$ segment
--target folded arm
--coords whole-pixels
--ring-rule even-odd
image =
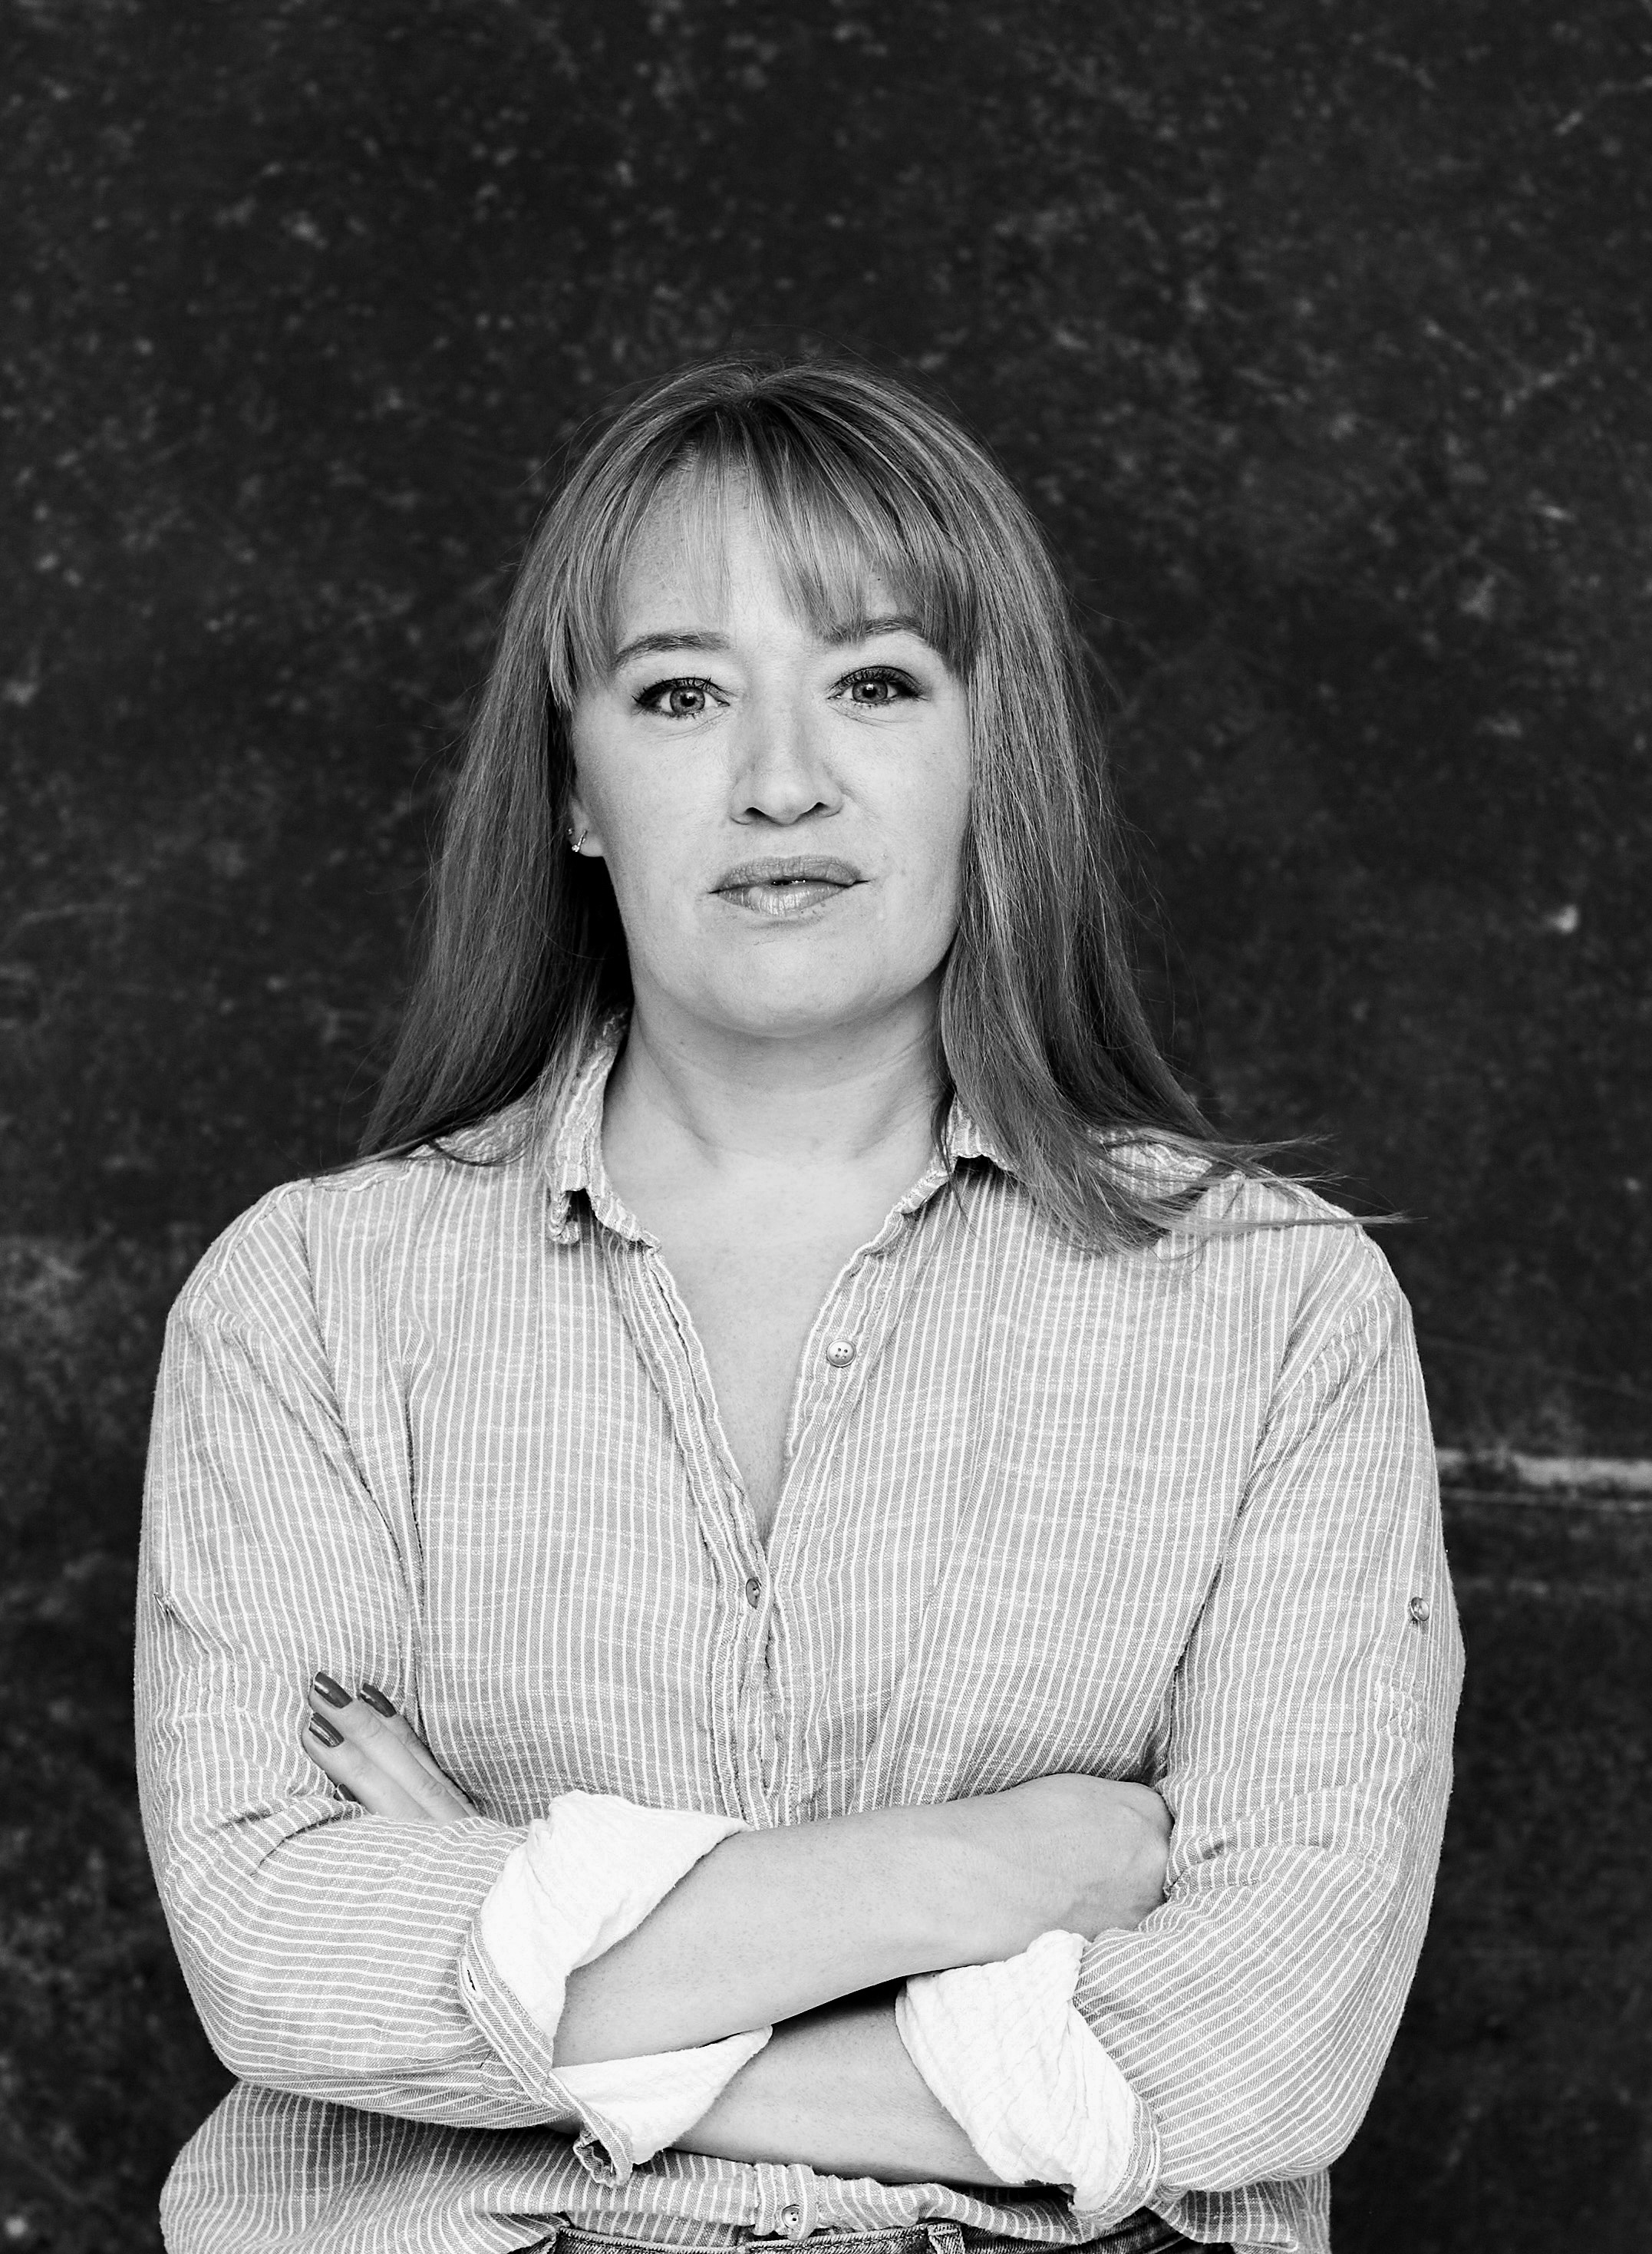
[[[878,1914],[886,1887],[919,1877],[915,1864],[900,1868],[901,1818],[919,1819],[906,1840],[943,1849],[934,1867],[939,1880],[955,1847],[982,1818],[1005,1827],[1005,1802],[958,1802],[955,1824],[941,1826],[942,1810],[887,1811],[897,1822],[852,1819],[785,1832],[741,1835],[704,1858],[626,1940],[573,1975],[556,2047],[560,2063],[626,2055],[682,2037],[710,2041],[767,2012],[785,2022],[675,2143],[682,2149],[740,2161],[801,2162],[833,2175],[899,2182],[1000,2183],[914,2066],[897,2029],[893,1988],[870,1989],[790,2017],[774,2008],[786,1992],[799,1992],[798,1948],[820,1986],[849,1976],[830,1952],[850,1943],[863,1967],[882,1954],[912,1954],[928,1923],[910,1926],[905,1950],[892,1938],[901,1920]],[[311,1756],[367,1810],[397,1824],[453,1826],[472,1812],[467,1798],[442,1774],[410,1725],[371,1687],[368,1699],[349,1699],[327,1678],[312,1691]],[[1164,1818],[1157,1798],[1127,1788],[1114,1804],[1130,1819],[1118,1826],[1117,1875],[1093,1878],[1083,1913],[1144,1911],[1162,1888]],[[1059,1855],[1063,1816],[1072,1854],[1080,1825],[1109,1803],[1089,1780],[1060,1780],[1022,1795],[1029,1808],[1043,1802],[1044,1840]],[[732,2008],[723,1984],[735,1964],[746,1957],[746,2004]],[[783,1885],[786,1865],[804,1881],[794,1894]],[[648,2012],[672,2012],[666,2035]],[[1092,1871],[1103,1862],[1090,1842]]]
[[[438,1824],[410,1808],[377,1818],[318,1774],[304,1741],[304,1686],[321,1670],[377,1682],[403,1698],[414,1683],[414,1531],[354,1460],[320,1342],[294,1315],[312,1288],[292,1203],[268,1200],[206,1265],[174,1315],[162,1372],[148,1488],[138,1608],[138,1754],[148,1838],[178,1953],[207,2031],[231,2069],[268,2086],[410,2118],[472,2125],[587,2124],[540,2048],[528,2074],[479,2026],[460,1981],[480,1909],[525,1834],[458,1804]],[[1164,1815],[1139,1788],[1060,1780],[957,1810],[900,1810],[728,1839],[631,1936],[570,1982],[558,2064],[634,2055],[792,2017],[906,1973],[1007,1952],[1062,1916],[1133,1919],[1157,1893]]]
[[[872,1986],[879,1964],[913,1970],[929,1958],[966,1961],[965,1946],[1012,1956],[1060,1917],[1070,1930],[1137,1922],[1160,1896],[1168,1818],[1156,1796],[1139,1788],[1064,1775],[942,1808],[887,1810],[786,1830],[739,1833],[707,1851],[624,1937],[571,1972],[548,2013],[557,2068],[573,2082],[588,2061],[641,2062],[628,2093],[607,2123],[616,2142],[634,2141],[645,2117],[655,2120],[646,2150],[663,2142],[731,2159],[804,2160],[829,2173],[892,2180],[1021,2181],[997,2174],[934,2096],[899,2033],[893,1989]],[[312,1690],[311,1756],[369,1812],[396,1822],[462,1823],[468,1805],[377,1690],[354,1700],[326,1679]],[[648,1816],[577,1796],[558,1803],[546,1850],[556,1858],[543,1907],[569,1955],[569,1906],[586,1896],[609,1904],[636,1886],[654,1856],[653,1827],[696,1827],[703,1818]],[[704,2061],[685,2050],[776,2018],[783,2022],[755,2059],[731,2061],[704,2087]],[[812,1999],[849,1985],[857,1992],[818,2009]],[[677,2124],[662,2132],[661,2107]]]

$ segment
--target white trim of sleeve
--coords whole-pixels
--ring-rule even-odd
[[[1079,1935],[1052,1929],[1013,1959],[911,1978],[896,2002],[896,2023],[908,2054],[934,2096],[958,2124],[982,2160],[1006,2183],[1037,2182],[1070,2187],[1074,2209],[1083,2214],[1107,2209],[1125,2175],[1138,2127],[1140,2107],[1136,2094],[1072,2002],[1085,1942]]]
[[[568,1977],[634,1931],[694,1865],[724,1838],[748,1827],[737,1818],[640,1807],[618,1797],[576,1791],[558,1796],[507,1860],[478,1914],[479,1936],[500,1978],[540,2032],[553,2043],[564,2004]],[[767,2043],[773,2030],[766,2026],[697,2048],[555,2069],[566,2090],[623,2129],[639,2164],[671,2143],[704,2113],[736,2073]]]

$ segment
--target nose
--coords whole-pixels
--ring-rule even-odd
[[[802,696],[779,690],[753,698],[741,717],[732,812],[737,822],[789,826],[815,813],[830,813],[840,808],[844,797],[828,762],[819,720]]]

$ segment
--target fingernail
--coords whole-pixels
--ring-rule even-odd
[[[364,1683],[359,1686],[358,1697],[382,1717],[394,1717],[397,1712],[395,1704],[374,1685]]]
[[[350,1703],[350,1694],[336,1681],[326,1673],[318,1672],[312,1678],[313,1687],[325,1700],[337,1707],[342,1707]]]
[[[312,1712],[308,1722],[309,1732],[322,1743],[330,1747],[336,1746],[343,1742],[342,1734],[325,1718]]]

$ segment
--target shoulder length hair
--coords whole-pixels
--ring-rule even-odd
[[[1262,1171],[1260,1150],[1219,1140],[1160,1056],[1137,990],[1118,872],[1118,823],[1085,654],[1060,574],[1034,518],[988,454],[947,415],[906,385],[858,364],[724,359],[671,374],[644,390],[595,434],[573,465],[522,564],[448,808],[428,914],[424,962],[363,1145],[363,1156],[437,1146],[536,1088],[554,1104],[606,1012],[631,998],[626,943],[605,868],[568,850],[570,714],[578,689],[612,663],[617,589],[634,536],[656,499],[704,510],[712,536],[720,496],[738,489],[801,614],[822,630],[867,606],[862,592],[872,578],[913,617],[967,689],[973,766],[958,927],[943,972],[939,1020],[943,1116],[954,1094],[1052,1223],[1099,1250],[1158,1237],[1219,1177]]]

